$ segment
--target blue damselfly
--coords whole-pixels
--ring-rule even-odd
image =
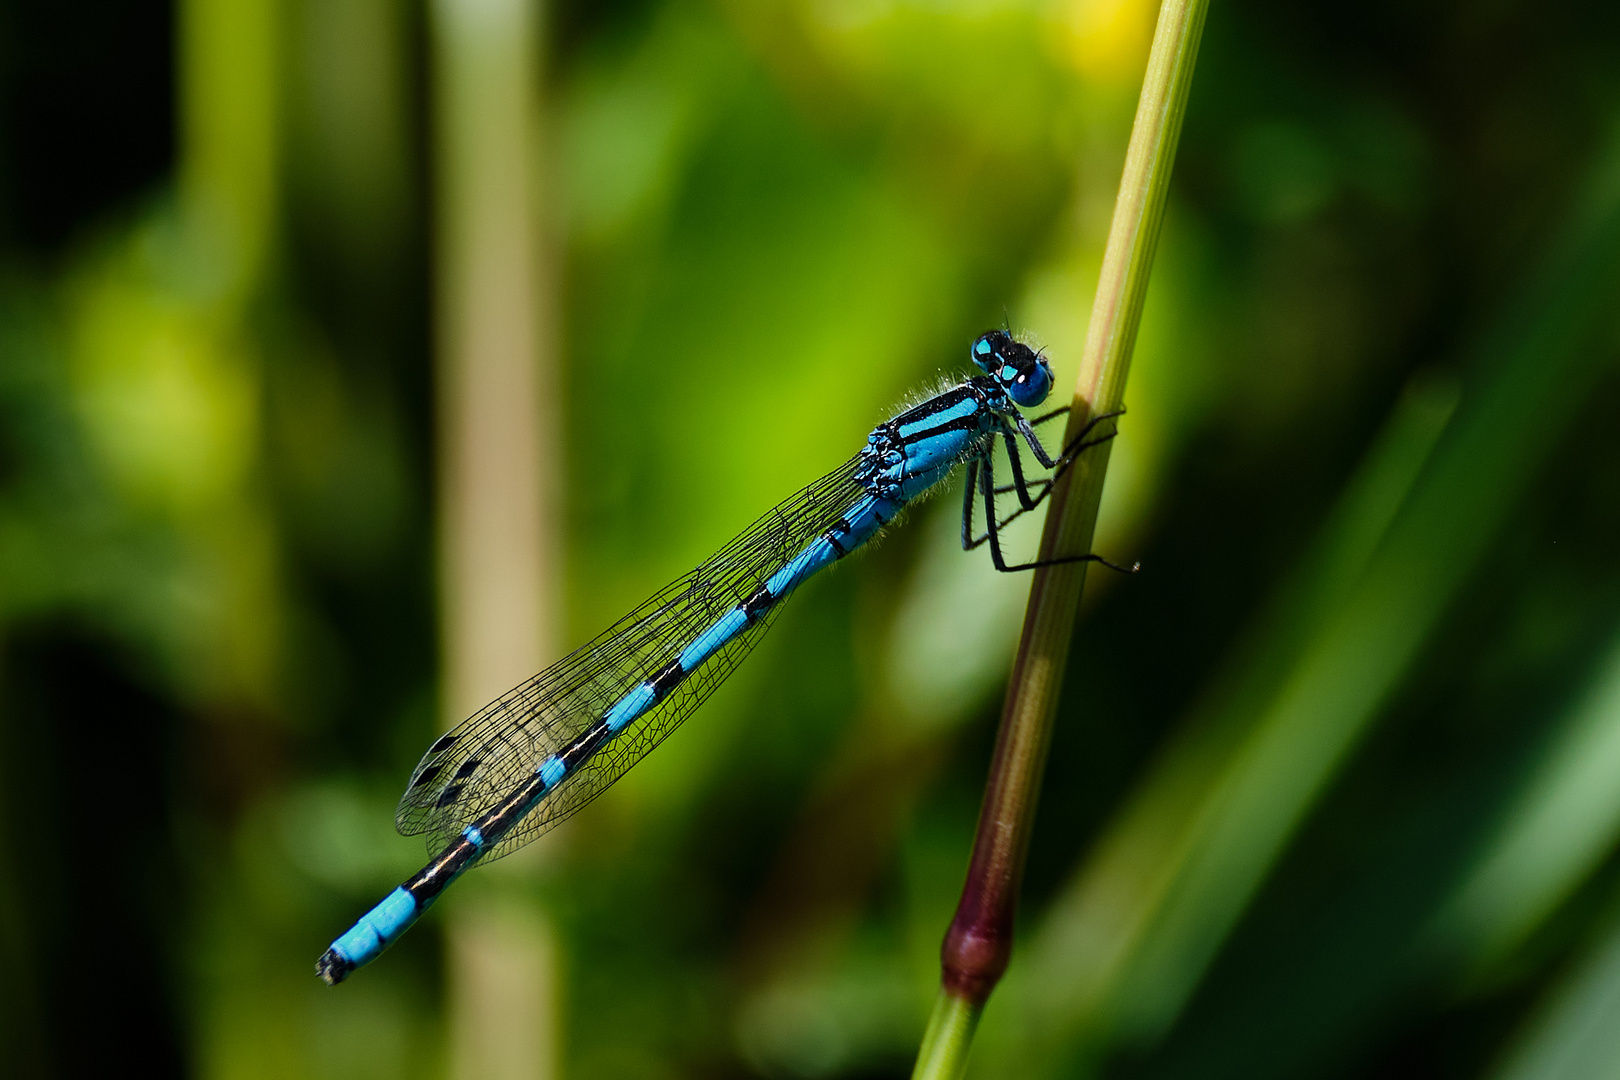
[[[468,868],[514,851],[585,806],[668,735],[734,670],[800,583],[870,540],[910,502],[934,487],[959,463],[966,464],[961,543],[968,551],[988,543],[995,568],[1009,572],[1062,563],[1105,560],[1091,553],[1008,566],[1001,549],[1000,528],[1045,500],[1056,477],[1081,451],[1112,436],[1088,437],[1115,412],[1096,417],[1054,458],[1038,440],[1034,427],[1069,411],[1064,407],[1029,421],[1020,410],[1043,404],[1052,388],[1052,371],[1040,354],[999,329],[976,338],[969,355],[983,373],[942,391],[876,427],[859,454],[768,512],[710,559],[664,588],[586,645],[497,700],[433,743],[414,771],[395,815],[401,833],[428,835],[434,859],[336,940],[317,962],[317,974],[332,985],[375,957],[411,925],[450,883]],[[998,439],[1005,443],[1013,483],[997,488],[991,457]],[[1050,476],[1027,482],[1019,439]],[[996,495],[1015,493],[1020,507],[998,522]],[[974,536],[974,501],[982,500],[986,532]]]

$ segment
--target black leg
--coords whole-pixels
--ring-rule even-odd
[[[1139,564],[1133,564],[1129,567],[1119,565],[1099,556],[1089,555],[1034,562],[1011,567],[997,566],[1005,572],[1014,572],[1037,567],[1085,561],[1097,561],[1117,571],[1133,573],[1139,569]],[[985,534],[970,539],[971,503],[976,493],[974,477],[970,475],[970,483],[964,492],[964,515],[963,548],[966,552],[975,550],[991,539],[991,532],[988,526]],[[1020,508],[997,522],[994,528],[998,531],[1028,512]],[[1035,507],[1045,500],[1051,489],[1050,481],[1042,481],[1042,491],[1033,501]],[[998,494],[1012,490],[1010,486],[994,489]],[[976,470],[976,460],[969,466]]]
[[[965,481],[961,528],[961,544],[964,551],[972,551],[981,541],[972,540],[974,495],[978,479],[978,459],[975,457],[968,460],[965,471]]]
[[[962,546],[964,551],[974,551],[991,539],[991,529],[987,526],[987,532],[976,537],[972,536],[973,508],[975,498],[979,496],[979,486],[978,479],[981,459],[985,474],[993,488],[992,466],[987,453],[968,460],[964,490],[962,525]],[[1002,528],[1025,513],[1024,509],[1019,509],[995,525],[996,529]],[[997,492],[1011,491],[1011,487],[993,489]],[[993,508],[993,499],[986,502]],[[1034,503],[1040,503],[1038,497]]]
[[[1050,486],[1051,481],[1047,479],[1039,479],[1032,482],[1028,485],[1029,490],[1043,490]],[[996,495],[1003,495],[1017,490],[1016,485],[1009,484],[998,486],[996,489]]]
[[[1126,409],[1120,409],[1091,418],[1082,430],[1063,451],[1063,457],[1072,459],[1085,449],[1105,442],[1115,437],[1117,429],[1107,435],[1088,440],[1087,437],[1096,426],[1105,421],[1125,415]]]
[[[999,495],[1015,491],[1020,492],[1021,509],[1001,520],[1000,525],[1004,527],[1023,513],[1034,509],[1050,494],[1054,480],[1070,467],[1082,451],[1113,439],[1118,433],[1114,432],[1092,439],[1085,439],[1086,435],[1097,423],[1122,414],[1122,411],[1106,414],[1093,420],[1070,445],[1070,449],[1058,458],[1052,477],[1039,480],[1023,489],[1016,484],[997,487],[994,492]],[[1027,491],[1031,488],[1038,489],[1040,493],[1031,499],[1026,499]],[[1009,455],[1014,444],[1011,440],[1011,429],[1003,429],[1009,440]],[[1020,471],[1015,465],[1015,473]]]
[[[1021,458],[1016,438],[1011,429],[1003,426],[1002,435],[1008,452],[1010,468],[1014,479],[1012,489],[1016,491],[1022,508],[1026,511],[1033,509],[1035,505],[1030,495],[1023,472]]]
[[[1000,527],[1004,528],[1013,521],[1039,506],[1050,494],[1052,487],[1052,482],[1048,480],[1041,480],[1033,486],[1039,489],[1039,493],[1032,498],[1028,507],[1021,506],[1006,517],[1000,520]],[[1012,484],[996,488],[996,495],[1005,494],[1013,489]]]
[[[1021,507],[998,521],[997,528],[1003,529],[1029,511],[1037,508],[1051,493],[1053,486],[1052,480],[1042,479],[1030,486],[1039,492],[1031,499],[1028,508]],[[970,482],[964,489],[964,518],[970,521],[972,512],[970,502],[979,493],[975,490],[976,485]],[[964,550],[973,550],[985,543],[989,538],[988,532],[975,538],[964,545]],[[994,494],[1000,495],[1015,491],[1015,484],[994,487]],[[974,458],[968,466],[976,471],[978,458]],[[1056,475],[1060,475],[1068,463],[1060,463],[1060,467]],[[969,530],[964,527],[964,536],[968,535]]]
[[[989,517],[987,532],[993,563],[999,572],[1011,573],[1059,565],[1087,562],[1096,562],[1122,573],[1135,573],[1141,568],[1138,562],[1128,567],[1117,564],[1097,554],[1089,554],[1041,560],[1010,566],[1005,563],[999,544],[999,527],[994,516],[993,484],[987,470],[983,487],[984,497]]]
[[[964,550],[970,551],[975,550],[989,540],[990,536],[988,529],[986,533],[973,538],[964,544]],[[1003,529],[1026,512],[1020,508],[998,522],[997,529]],[[976,489],[970,489],[971,495],[976,496],[978,493]]]
[[[986,537],[990,546],[993,564],[999,572],[1009,572],[1000,549],[999,530],[996,514],[993,471],[988,460],[982,472],[982,483],[981,487],[987,519],[987,532]]]
[[[1083,450],[1113,437],[1113,434],[1096,440],[1087,441],[1087,437],[1097,425],[1107,420],[1116,418],[1124,413],[1123,409],[1094,416],[1056,459],[1051,457],[1037,439],[1030,421],[1018,414],[1016,421],[1018,428],[1035,457],[1045,468],[1054,470],[1059,468],[1059,463],[1070,461]]]
[[[1028,445],[1032,453],[1044,468],[1051,470],[1057,467],[1057,460],[1050,457],[1036,436],[1031,423],[1021,415],[1016,415],[1016,423],[1019,431]]]
[[[978,467],[980,459],[975,459],[969,466],[969,486],[965,494],[965,506],[963,540],[965,549],[970,550],[987,540],[991,550],[992,562],[999,572],[1010,573],[1052,566],[1086,562],[1096,562],[1122,573],[1135,573],[1140,567],[1139,562],[1126,567],[1094,553],[1041,560],[1010,566],[1005,561],[1000,544],[999,530],[1022,513],[1035,508],[1051,491],[1052,485],[1049,481],[1040,495],[1031,500],[1024,489],[1015,445],[1011,445],[1015,484],[1025,505],[1002,522],[997,520],[995,498],[997,491],[994,481],[992,462],[987,455],[982,455],[982,468]],[[971,528],[969,523],[973,482],[977,479],[981,490],[988,529],[984,537],[970,542]],[[1107,419],[1107,414],[1088,424],[1080,439],[1100,420]],[[1066,454],[1061,467],[1072,463],[1073,458]],[[1078,449],[1084,449],[1087,444],[1077,439]],[[1011,432],[1003,431],[1011,443]],[[1111,435],[1097,441],[1106,441]]]
[[[1086,562],[1095,562],[1121,573],[1134,574],[1141,570],[1139,561],[1126,566],[1112,562],[1104,557],[1093,553],[1079,556],[1073,556],[1044,560],[1039,560],[1012,566],[998,566],[997,569],[1006,572],[1018,572],[1052,566]]]
[[[1070,406],[1063,406],[1040,416],[1030,421],[1032,427],[1037,427],[1059,416],[1066,415],[1070,410]]]

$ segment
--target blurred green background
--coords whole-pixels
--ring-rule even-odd
[[[958,894],[1026,584],[955,550],[956,499],[929,502],[878,546],[804,589],[751,660],[689,725],[589,810],[524,854],[470,876],[380,961],[334,991],[311,975],[325,944],[422,861],[421,845],[391,832],[393,799],[442,720],[435,299],[456,271],[432,225],[447,153],[440,10],[473,0],[12,0],[0,12],[0,1059],[12,1076],[369,1077],[904,1077],[937,984],[937,950]],[[977,1077],[1620,1077],[1620,96],[1620,10],[1599,2],[1315,5],[1219,0],[1209,18],[1096,547],[1144,563],[1136,578],[1091,577],[1048,771],[1013,967],[988,1009],[970,1070]],[[570,0],[535,11],[533,168],[549,407],[555,411],[556,650],[574,647],[852,450],[909,390],[963,371],[968,341],[1005,318],[1045,347],[1071,385],[1155,10],[1146,0]],[[512,1059],[480,1070],[457,1047],[445,927],[479,902],[522,913],[532,968]]]

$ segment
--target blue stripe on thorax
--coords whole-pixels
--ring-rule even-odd
[[[999,414],[994,401],[986,398],[984,388],[969,384],[937,397],[900,416],[874,432],[868,443],[880,452],[868,458],[876,466],[863,479],[870,489],[906,502],[936,485],[953,467],[971,452],[977,442],[996,429]],[[893,434],[887,443],[883,436],[885,429]]]
[[[927,412],[915,419],[907,421],[903,420],[897,426],[897,430],[903,439],[910,440],[920,433],[972,417],[983,409],[981,402],[971,395],[964,394],[961,399],[947,407]]]

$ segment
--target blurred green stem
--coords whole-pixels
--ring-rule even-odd
[[[913,1078],[960,1076],[982,1010],[982,1005],[948,993],[941,993],[937,999],[925,1033]]]
[[[1235,685],[1185,728],[1096,846],[1084,869],[1048,910],[1047,925],[1029,944],[1041,1002],[1021,1001],[1026,1016],[1047,1010],[1024,1061],[1063,1063],[1119,1045],[1149,1045],[1175,1021],[1288,846],[1403,682],[1495,541],[1514,525],[1513,510],[1614,351],[1597,336],[1613,333],[1613,297],[1620,286],[1620,143],[1618,136],[1524,291],[1497,304],[1463,356],[1471,377],[1456,410],[1384,527],[1366,528],[1383,515],[1348,514],[1327,529],[1318,565],[1329,572],[1299,607],[1232,676]],[[1504,907],[1481,911],[1464,897],[1422,947],[1480,949]],[[1536,889],[1527,863],[1515,867],[1515,889]]]
[[[1008,964],[1017,896],[1044,763],[1086,568],[1082,562],[1036,570],[964,891],[942,949],[942,994],[919,1054],[915,1079],[960,1076],[979,1012]],[[1206,0],[1168,0],[1162,5],[1131,136],[1064,441],[1072,441],[1092,416],[1120,407],[1166,198],[1207,5]],[[1040,548],[1041,559],[1090,550],[1109,455],[1106,443],[1057,478]]]
[[[193,255],[202,264],[192,283],[206,300],[241,305],[261,281],[276,230],[279,119],[277,113],[281,8],[274,0],[183,0],[178,25],[181,79],[180,113],[183,147],[178,173]]]

